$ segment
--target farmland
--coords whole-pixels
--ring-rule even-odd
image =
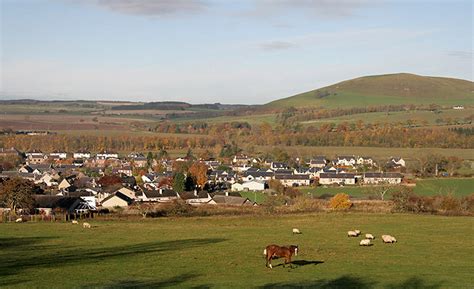
[[[66,223],[47,223],[1,224],[0,286],[11,288],[88,288],[92,287],[109,288],[167,287],[178,288],[284,288],[293,286],[317,288],[468,288],[472,283],[472,265],[473,246],[467,246],[472,238],[473,219],[469,217],[448,217],[424,215],[390,214],[317,213],[309,215],[176,218],[118,221],[91,221],[93,228],[89,230]],[[276,266],[272,269],[265,268],[262,251],[265,246],[272,243],[283,244],[299,244],[300,252],[295,260],[293,269]],[[355,227],[378,236],[387,232],[397,237],[398,243],[391,245],[383,245],[379,237],[371,247],[358,247],[358,239],[346,238],[346,231]],[[291,227],[298,227],[304,234],[292,236]],[[273,260],[274,265],[280,264],[281,260]]]

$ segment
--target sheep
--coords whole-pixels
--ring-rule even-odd
[[[78,224],[80,223],[76,220],[72,220],[72,224]]]
[[[371,244],[371,240],[369,239],[364,239],[360,241],[360,246],[370,246]]]
[[[347,235],[349,236],[347,237],[356,237],[359,235],[355,232],[357,231],[348,231]]]
[[[89,223],[85,222],[84,224],[83,222],[83,228],[91,228],[91,225]]]
[[[17,223],[19,223],[23,222],[23,219],[22,218],[18,218],[14,221]]]
[[[371,239],[372,240],[376,238],[371,234],[365,234],[365,238],[367,239]]]
[[[393,236],[387,235],[382,235],[382,237],[381,237],[384,243],[392,243],[397,242],[395,238]]]
[[[361,231],[359,230],[354,230],[354,232],[358,235],[362,234],[361,233]]]
[[[300,230],[296,228],[293,228],[292,231],[293,234],[302,234]]]

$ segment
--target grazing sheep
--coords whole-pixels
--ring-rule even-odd
[[[358,235],[362,234],[361,233],[361,231],[359,230],[354,230],[354,232]]]
[[[91,228],[91,225],[89,223],[85,222],[84,224],[83,222],[83,228]]]
[[[292,231],[293,234],[302,234],[300,230],[296,228],[293,228]]]
[[[367,239],[371,239],[371,240],[375,239],[373,235],[371,234],[365,234],[365,238]]]
[[[381,237],[384,243],[392,243],[397,242],[395,238],[393,236],[387,235],[382,235],[382,237]]]
[[[364,239],[360,241],[360,246],[370,246],[371,244],[371,240],[369,239]]]
[[[80,223],[76,220],[72,220],[72,224],[78,224]]]
[[[347,235],[349,236],[347,237],[357,237],[358,235],[356,231],[348,231]]]
[[[18,218],[14,221],[17,223],[19,223],[23,222],[23,219],[22,218]]]

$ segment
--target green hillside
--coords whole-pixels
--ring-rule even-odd
[[[338,108],[361,107],[371,105],[408,104],[430,104],[435,103],[441,105],[474,105],[474,83],[470,81],[450,78],[421,76],[412,74],[401,73],[399,74],[392,74],[362,77],[345,81],[329,86],[314,90],[271,102],[265,105],[268,108],[274,108],[312,106],[319,106],[329,108]]]

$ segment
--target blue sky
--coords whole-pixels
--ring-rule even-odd
[[[156,101],[177,100],[195,103],[238,103],[259,104],[359,76],[389,73],[406,72],[424,75],[443,76],[473,80],[472,44],[473,40],[473,1],[459,1],[285,0],[274,1],[256,0],[251,1],[173,0],[1,0],[1,43],[0,98],[71,99]]]

